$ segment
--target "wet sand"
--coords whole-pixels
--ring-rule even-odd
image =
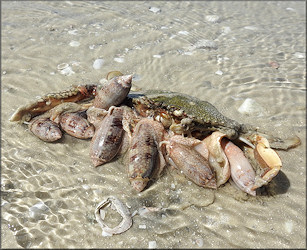
[[[246,248],[306,248],[306,46],[306,22],[305,3],[296,1],[280,2],[221,2],[213,1],[173,2],[146,2],[94,1],[90,2],[64,1],[32,2],[2,2],[1,132],[1,247],[6,248]],[[187,94],[212,103],[226,116],[242,123],[252,124],[283,138],[298,135],[303,144],[288,151],[278,151],[283,163],[282,170],[267,187],[267,193],[254,197],[248,196],[229,183],[215,191],[198,187],[172,168],[167,168],[161,177],[147,189],[139,194],[132,190],[127,177],[124,159],[120,158],[97,168],[93,168],[89,155],[89,141],[76,139],[66,134],[58,143],[46,143],[33,136],[24,125],[9,122],[9,118],[17,108],[47,93],[60,91],[74,84],[97,83],[112,69],[134,75],[133,86],[137,89],[154,89],[169,90]],[[95,219],[94,211],[99,202],[111,195],[118,197],[133,212],[144,207],[153,207],[158,211],[134,216],[132,227],[123,234],[107,237],[101,236],[101,229]],[[244,114],[240,107],[248,97],[253,100],[252,110]]]

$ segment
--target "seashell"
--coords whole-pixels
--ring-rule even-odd
[[[60,64],[57,66],[58,71],[59,70],[62,70],[70,66],[68,65],[70,64],[64,63]]]
[[[108,83],[102,86],[102,87],[97,93],[93,103],[93,106],[97,108],[106,109],[106,111],[109,107],[118,105],[119,104],[125,99],[129,92],[131,87],[132,75],[124,75],[126,76],[121,76],[115,77],[108,81]]]
[[[118,57],[119,58],[114,58],[115,63],[116,62],[123,63],[125,61],[124,58]]]
[[[75,73],[70,66],[67,67],[61,70],[60,71],[61,74],[69,76]]]
[[[104,63],[104,60],[102,59],[96,59],[93,64],[93,68],[96,69],[100,69]]]
[[[214,73],[217,75],[223,75],[224,74],[223,71],[219,70]]]
[[[77,35],[78,30],[74,29],[75,30],[70,30],[69,29],[68,34],[74,35]]]
[[[201,143],[201,141],[192,138],[188,138],[178,135],[175,136],[172,136],[169,140],[169,144],[166,145],[167,150],[170,159],[170,163],[177,169],[181,171],[185,176],[196,184],[200,186],[205,187],[216,189],[217,187],[216,182],[215,175],[211,168],[207,159],[193,147]]]
[[[130,182],[132,186],[136,191],[140,192],[146,187],[149,180],[157,176],[159,176],[165,165],[164,159],[162,153],[158,151],[160,142],[163,140],[164,132],[164,128],[162,124],[153,120],[144,118],[138,122],[132,136],[131,141],[131,146],[129,152],[129,156],[128,175]]]
[[[278,69],[280,65],[276,62],[274,61],[270,62],[269,63],[269,64],[272,68],[277,69]]]
[[[157,244],[156,241],[149,241],[148,244],[148,249],[156,249],[157,248]]]
[[[306,58],[306,57],[305,53],[297,52],[296,51],[293,55],[297,58],[300,59],[302,59]]]
[[[255,181],[255,174],[254,170],[245,156],[242,150],[230,141],[229,141],[224,144],[224,141],[222,145],[222,146],[230,164],[231,174],[232,179],[237,186],[243,191],[253,196],[257,195],[253,188]]]
[[[99,203],[95,210],[95,216],[98,223],[101,226],[102,230],[102,235],[105,236],[111,236],[115,234],[120,234],[128,230],[132,225],[132,217],[128,209],[118,198],[111,196]],[[105,212],[102,210],[110,204],[111,204],[111,209],[115,210],[121,215],[123,219],[122,220],[118,225],[113,228],[111,228],[104,223]]]
[[[111,71],[106,75],[106,79],[108,80],[112,80],[111,79],[117,76],[123,76],[123,74],[119,71]]]
[[[249,98],[246,98],[239,108],[238,107],[238,111],[242,114],[249,115],[256,115],[261,116],[266,112],[265,108],[264,108],[258,103],[253,99]]]
[[[206,15],[205,19],[209,22],[215,23],[219,21],[220,19],[220,17],[216,15]]]
[[[259,29],[255,26],[245,26],[244,29],[255,31]]]
[[[28,126],[29,126],[29,130],[36,136],[40,139],[47,142],[53,142],[58,140],[62,137],[62,133],[59,127],[56,123],[52,121],[48,118],[41,118],[37,117],[39,118],[32,119]]]
[[[231,32],[231,28],[229,26],[226,26],[222,27],[221,31],[223,35],[228,34]]]
[[[161,9],[160,9],[156,7],[149,7],[149,11],[154,12],[152,13],[157,13],[161,12]]]
[[[124,132],[122,123],[123,113],[123,109],[119,107],[110,107],[109,112],[99,125],[95,132],[95,133],[91,141],[90,156],[95,167],[96,167],[112,160],[117,154],[120,148],[122,142],[123,132]]]
[[[85,139],[92,138],[95,130],[93,125],[89,124],[88,120],[80,115],[80,113],[65,113],[60,116],[60,125],[63,130],[70,135],[77,138],[81,139]]]
[[[73,47],[77,47],[80,46],[80,42],[76,41],[72,41],[68,44]]]
[[[189,32],[187,31],[179,31],[178,34],[184,35],[188,36],[189,34]]]
[[[227,181],[230,177],[230,166],[228,160],[222,147],[222,140],[225,136],[226,135],[222,133],[217,131],[211,134],[211,135],[206,137],[202,142],[205,143],[209,152],[209,163],[210,165],[215,171],[217,183],[217,187],[227,182]]]

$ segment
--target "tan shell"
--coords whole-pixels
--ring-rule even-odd
[[[230,168],[228,160],[221,145],[222,141],[222,140],[226,135],[220,132],[216,131],[209,136],[204,139],[203,141],[206,145],[209,151],[209,163],[211,167],[215,170],[217,183],[217,187],[227,182],[227,181],[230,177]]]

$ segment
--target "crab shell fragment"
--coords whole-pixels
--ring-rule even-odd
[[[19,122],[21,123],[25,121],[28,122],[34,117],[42,114],[46,112],[60,104],[64,102],[78,102],[89,98],[93,98],[97,85],[79,85],[77,86],[72,86],[68,89],[57,93],[51,93],[46,95],[35,101],[33,101],[17,109],[11,117],[10,120],[12,122]]]

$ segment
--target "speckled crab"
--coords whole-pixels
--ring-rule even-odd
[[[107,163],[119,155],[128,151],[128,177],[134,189],[140,192],[147,186],[149,181],[158,177],[166,165],[170,165],[177,169],[199,186],[215,189],[225,183],[231,178],[241,190],[255,197],[258,188],[269,183],[281,169],[282,164],[279,156],[271,147],[285,149],[296,146],[300,143],[299,137],[286,142],[272,136],[267,138],[252,126],[241,124],[222,115],[212,104],[187,95],[173,92],[150,90],[142,93],[130,92],[132,75],[124,75],[116,70],[108,73],[104,84],[98,85],[85,85],[73,86],[68,90],[45,95],[40,99],[17,109],[10,120],[28,124],[30,131],[43,141],[52,142],[60,139],[63,131],[75,137],[83,139],[91,138],[90,154],[94,167]]]

